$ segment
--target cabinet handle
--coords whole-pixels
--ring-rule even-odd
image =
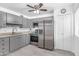
[[[2,48],[3,51],[5,48]]]
[[[2,43],[2,46],[4,46],[4,43]]]
[[[2,55],[4,55],[4,52],[2,52]]]
[[[4,41],[3,39],[2,41]]]

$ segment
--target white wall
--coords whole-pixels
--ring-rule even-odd
[[[75,39],[74,40],[75,44],[74,49],[75,47],[74,51],[77,56],[79,56],[79,8],[78,8],[75,13]]]
[[[78,8],[75,14],[75,34],[78,38],[79,36],[79,8]]]

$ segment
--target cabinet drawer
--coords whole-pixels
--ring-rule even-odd
[[[9,38],[0,38],[0,55],[5,55],[5,54],[9,53]]]
[[[0,38],[0,42],[4,42],[9,41],[9,38]]]
[[[6,40],[2,41],[1,40],[0,46],[3,47],[9,48],[9,40],[4,39]]]
[[[7,50],[4,50],[0,51],[0,56],[3,55],[5,55],[9,53],[9,51]]]
[[[5,47],[4,46],[0,47],[0,55],[4,55],[8,53],[9,53],[9,47]]]

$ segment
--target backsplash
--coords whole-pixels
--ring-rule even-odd
[[[12,32],[12,28],[10,27],[6,27],[8,28],[2,28],[0,29],[0,33],[8,32]]]

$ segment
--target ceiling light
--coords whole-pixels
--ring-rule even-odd
[[[40,11],[39,10],[35,10],[34,13],[39,14],[40,14]]]

